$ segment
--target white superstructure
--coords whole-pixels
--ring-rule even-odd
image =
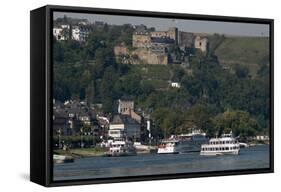
[[[159,154],[164,153],[181,153],[196,152],[200,152],[201,146],[203,144],[209,143],[208,142],[208,138],[207,138],[205,133],[200,130],[193,130],[191,133],[178,135],[176,136],[171,136],[171,138],[164,140],[163,139],[158,147],[158,152]]]
[[[208,144],[204,144],[201,146],[201,150],[200,155],[216,155],[231,154],[238,155],[240,150],[240,148],[238,140],[232,136],[232,133],[228,134],[221,134],[223,135],[219,138],[211,138]]]
[[[134,155],[136,154],[136,150],[132,142],[128,141],[124,140],[126,139],[118,138],[120,139],[114,139],[114,140],[111,144],[109,150],[109,155],[114,156],[125,156]]]
[[[178,153],[180,152],[179,141],[180,140],[174,139],[168,139],[166,140],[162,140],[162,141],[158,147],[158,149],[157,153],[160,154],[169,154]]]

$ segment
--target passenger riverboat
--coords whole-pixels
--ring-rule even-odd
[[[235,138],[233,137],[232,132],[228,134],[222,134],[221,137],[217,138],[212,138],[210,139],[208,144],[204,144],[201,146],[201,150],[200,155],[210,155],[208,156],[215,155],[220,155],[229,154],[238,155],[240,150],[240,148],[239,141]]]
[[[114,139],[114,140],[111,144],[109,150],[109,156],[127,156],[136,155],[136,149],[133,144],[132,142],[122,138],[118,138],[120,139]]]

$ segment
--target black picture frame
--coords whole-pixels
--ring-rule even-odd
[[[57,186],[91,184],[124,182],[141,181],[170,179],[187,178],[234,175],[268,173],[274,173],[274,94],[274,20],[270,19],[221,16],[186,14],[178,13],[156,12],[95,8],[46,5],[46,6],[30,11],[30,60],[31,64],[30,69],[31,70],[30,83],[31,88],[30,93],[30,158],[30,180],[41,185],[50,187]],[[95,13],[113,15],[123,15],[149,17],[186,19],[212,21],[222,21],[246,23],[266,24],[270,24],[270,114],[270,168],[260,169],[253,169],[229,171],[223,171],[175,174],[141,176],[125,177],[98,179],[72,180],[64,181],[53,181],[52,176],[52,164],[53,166],[52,153],[51,127],[52,117],[52,27],[52,12],[59,11],[77,13]]]

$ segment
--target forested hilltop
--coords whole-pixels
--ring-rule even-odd
[[[168,135],[187,132],[190,127],[196,127],[205,131],[211,136],[231,129],[236,136],[245,137],[261,134],[268,134],[269,127],[270,113],[269,66],[268,38],[236,37],[227,37],[216,34],[209,36],[209,49],[205,55],[200,50],[190,49],[187,52],[190,64],[184,66],[180,64],[156,65],[138,64],[119,64],[114,55],[114,46],[124,43],[132,50],[132,35],[135,29],[130,25],[115,26],[106,24],[102,27],[93,28],[85,42],[80,42],[69,39],[64,41],[53,40],[54,78],[53,88],[54,98],[61,101],[72,99],[85,100],[90,104],[97,103],[102,103],[102,112],[110,116],[114,111],[114,101],[124,97],[134,100],[136,109],[150,115],[153,122],[152,132],[163,137]],[[176,82],[180,84],[180,88],[172,87],[169,82]]]

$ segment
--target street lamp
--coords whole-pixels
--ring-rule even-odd
[[[81,139],[80,137],[81,141],[80,147],[83,148],[84,144],[83,143],[83,126],[82,128],[81,126],[80,131],[81,135],[80,133]]]
[[[93,143],[92,144],[94,148],[95,142],[95,133],[94,135],[95,129],[93,125],[92,127],[92,133],[93,139],[92,137],[93,141]]]
[[[58,137],[58,146],[60,150],[61,146],[60,148],[61,144],[61,129],[59,127],[58,134],[59,134]]]

